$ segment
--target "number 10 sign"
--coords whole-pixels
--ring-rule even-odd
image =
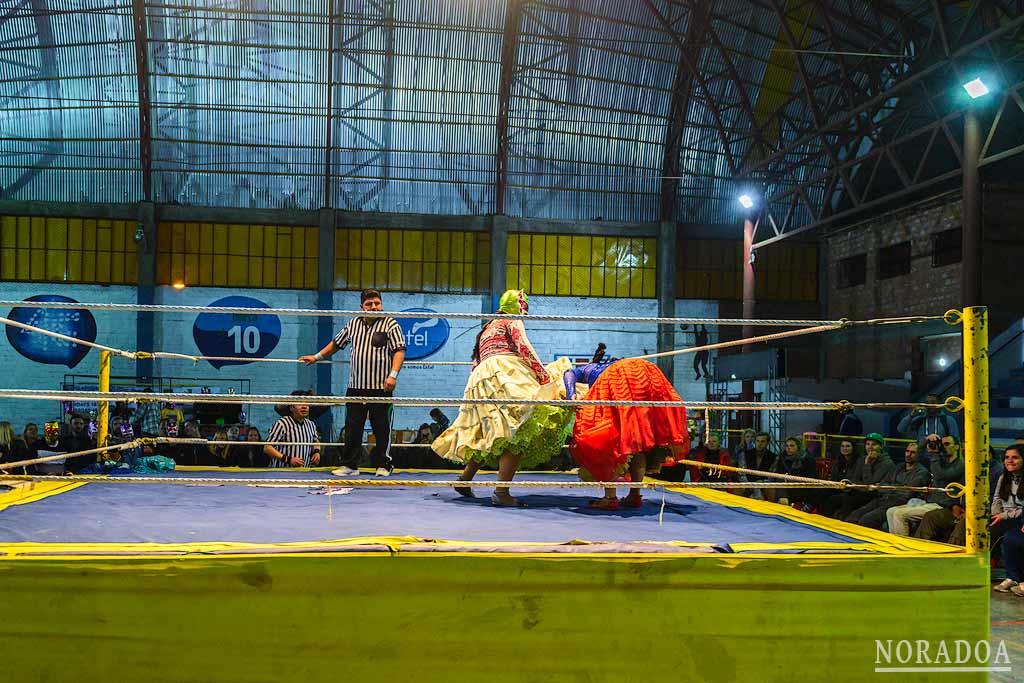
[[[267,357],[279,343],[282,329],[280,319],[275,315],[206,312],[198,315],[193,326],[193,338],[202,355],[229,358],[233,360],[210,360],[211,365],[218,369],[225,366],[247,364],[252,359]],[[209,307],[260,308],[270,308],[267,304],[254,298],[243,296],[228,296],[212,302]]]

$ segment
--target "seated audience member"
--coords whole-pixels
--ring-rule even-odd
[[[865,437],[865,453],[857,462],[849,478],[852,483],[871,485],[880,483],[894,470],[894,464],[884,450],[884,438],[878,432],[872,432]],[[851,514],[853,510],[866,504],[878,495],[877,492],[860,489],[847,489],[829,499],[830,506],[828,511],[834,518],[842,520]]]
[[[734,467],[732,458],[728,450],[721,447],[721,441],[719,435],[711,432],[707,437],[705,444],[687,457],[689,459],[706,463]],[[689,467],[691,481],[696,482],[704,481],[713,482],[732,482],[737,481],[735,473],[719,471],[693,466]]]
[[[732,453],[734,462],[739,463],[745,460],[745,454],[747,450],[754,448],[756,434],[755,430],[747,428],[743,431],[739,442],[734,448]],[[737,465],[738,467],[746,465]]]
[[[17,461],[27,460],[36,458],[40,444],[42,443],[39,438],[38,427],[33,423],[27,423],[24,428],[22,436],[15,440],[13,447],[12,460]],[[34,473],[34,468],[30,465],[26,473]]]
[[[891,507],[903,505],[918,494],[905,491],[886,491],[873,498],[865,504],[855,509],[846,517],[845,521],[876,529],[881,530],[886,522],[886,510]],[[908,442],[904,452],[904,465],[895,467],[881,483],[885,485],[895,486],[924,487],[930,483],[931,473],[917,461],[918,443]]]
[[[952,518],[943,538],[947,538],[955,521],[952,508],[958,502],[948,496],[943,489],[952,482],[964,483],[964,463],[959,454],[959,444],[954,437],[947,436],[941,438],[941,444],[945,450],[945,454],[932,460],[930,468],[933,486],[937,489],[930,494],[924,504],[917,505],[920,499],[911,499],[907,504],[888,508],[886,515],[890,533],[903,536],[910,536],[909,523],[916,521],[920,522],[930,512],[942,509]],[[939,533],[939,522],[945,523],[946,514],[942,514],[940,518],[933,518],[926,530],[929,533]]]
[[[744,455],[745,468],[764,472],[775,472],[777,455],[769,449],[770,441],[770,435],[766,432],[758,432],[755,437],[753,448],[747,450]],[[751,497],[771,502],[775,501],[773,489],[754,489]],[[771,479],[748,474],[747,477],[750,482],[757,482],[772,481]]]
[[[60,423],[55,421],[44,423],[44,439],[38,442],[37,457],[43,458],[62,454],[68,451],[61,445],[61,434]],[[92,460],[88,462],[77,462],[73,463],[78,469],[72,470],[66,458],[36,465],[36,473],[43,474],[61,474],[65,472],[77,473],[78,470],[88,466],[95,462],[95,456],[91,456]]]
[[[829,480],[837,482],[850,479],[858,459],[854,443],[851,439],[840,439],[838,450],[829,461]],[[818,489],[811,495],[816,498],[815,506],[820,514],[832,516],[841,503],[836,499],[841,492],[836,489]]]
[[[212,463],[220,467],[225,467],[236,466],[235,459],[236,455],[234,446],[227,444],[212,444],[207,448],[212,458]],[[220,429],[213,435],[212,442],[223,442],[231,440],[227,430]]]
[[[413,442],[415,444],[430,444],[435,438],[431,424],[427,423],[422,423],[419,428],[416,436]]]
[[[1022,501],[1024,501],[1024,487],[1020,486],[1024,470],[1024,445],[1016,443],[1006,448],[1004,456],[1004,471],[995,487],[992,501],[990,529],[993,547],[1001,539],[1003,563],[1006,570],[1007,578],[993,588],[997,591],[1004,592],[1013,591],[1016,595],[1024,597],[1024,589],[1020,585],[1024,580],[1024,532],[1022,532]]]
[[[90,436],[87,430],[87,420],[81,415],[75,412],[72,416],[66,432],[59,437],[60,451],[71,453],[91,450],[97,447],[95,440]],[[91,455],[73,456],[66,463],[66,469],[73,472],[77,472],[81,469],[97,462],[98,454],[89,454]]]
[[[161,421],[173,419],[178,425],[184,424],[185,420],[183,412],[178,408],[174,402],[167,402],[160,411],[159,417]]]
[[[814,458],[803,449],[799,440],[794,437],[790,437],[785,440],[784,450],[777,460],[775,469],[777,473],[795,476],[813,478],[817,477],[817,470]],[[779,489],[774,493],[779,501],[805,511],[809,511],[811,501],[815,498],[811,493],[812,489]]]
[[[9,422],[3,420],[0,424],[0,463],[6,463],[15,461],[16,440],[12,426]]]
[[[94,465],[98,471],[103,471],[103,469],[109,467],[109,463],[123,463],[130,467],[134,466],[137,459],[143,456],[142,448],[137,446],[118,451],[107,451],[99,456],[100,465]],[[112,419],[106,445],[124,444],[135,439],[134,429],[127,417],[117,416]]]
[[[237,459],[240,467],[263,467],[266,461],[266,457],[263,452],[263,445],[248,445],[252,442],[259,442],[263,440],[259,429],[253,426],[249,426],[245,436],[245,442],[248,444],[244,446],[237,447],[239,454]]]

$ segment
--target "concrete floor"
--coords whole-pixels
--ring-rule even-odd
[[[998,593],[993,591],[990,610],[991,626],[991,642],[995,648],[1000,640],[1004,641],[1012,664],[1013,671],[1006,673],[989,673],[990,683],[1020,683],[1024,678],[1024,598],[1009,594]]]

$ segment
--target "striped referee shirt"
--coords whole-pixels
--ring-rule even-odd
[[[359,317],[350,320],[342,330],[333,338],[333,343],[341,350],[351,343],[350,372],[348,387],[352,389],[366,389],[383,390],[385,382],[389,375],[394,354],[406,348],[405,342],[400,326],[394,319],[386,317],[378,317],[367,319]]]
[[[275,449],[288,458],[300,458],[306,467],[310,466],[310,460],[314,447],[306,445],[278,445],[274,442],[320,442],[320,436],[316,425],[313,420],[307,418],[298,423],[291,415],[280,418],[275,422],[265,440],[271,443]],[[278,459],[271,457],[269,461],[269,467],[285,467],[286,463]]]

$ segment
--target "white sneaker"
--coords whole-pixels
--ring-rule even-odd
[[[393,470],[382,467],[378,467],[375,474],[378,477],[389,477]]]
[[[1010,592],[1015,595],[1019,597],[1024,597],[1024,589],[1019,583],[1010,588]]]
[[[331,471],[331,474],[336,476],[345,477],[356,476],[360,475],[360,470],[346,466],[343,466]]]
[[[1013,587],[1017,585],[1017,582],[1011,579],[1007,578],[1000,583],[994,586],[993,589],[998,592],[1010,592]]]

